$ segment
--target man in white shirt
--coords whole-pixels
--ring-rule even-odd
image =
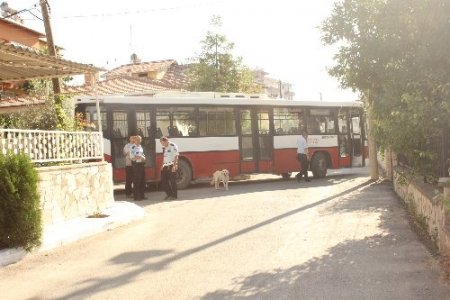
[[[123,149],[123,153],[125,160],[125,169],[126,173],[125,184],[125,191],[126,197],[131,197],[133,192],[133,186],[132,188],[133,178],[133,171],[132,162],[130,156],[131,147],[134,145],[134,136],[130,136],[129,141],[130,142],[126,144]]]
[[[147,199],[144,194],[145,192],[145,186],[146,182],[145,177],[145,157],[143,149],[141,145],[142,137],[138,135],[134,137],[134,144],[131,148],[130,153],[130,158],[132,162],[133,170],[133,176],[134,180],[133,185],[133,192],[134,200],[138,201]]]
[[[179,155],[178,146],[174,143],[170,141],[167,137],[164,136],[160,138],[160,142],[163,148],[163,163],[161,167],[161,183],[166,193],[164,200],[173,200],[177,199],[176,173],[178,169],[178,159]]]
[[[302,178],[304,175],[306,183],[307,182],[309,182],[308,176],[309,156],[307,140],[308,135],[306,131],[307,130],[302,130],[301,134],[298,138],[297,143],[297,158],[299,161],[301,165],[301,170],[296,176],[298,183]]]

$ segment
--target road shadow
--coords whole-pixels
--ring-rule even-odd
[[[216,190],[208,184],[197,184],[190,188],[178,191],[178,200],[163,200],[166,193],[159,191],[155,191],[150,193],[146,193],[148,200],[140,201],[131,201],[125,198],[125,195],[119,193],[115,194],[115,201],[129,201],[134,203],[142,207],[157,204],[164,202],[201,200],[208,199],[224,199],[229,196],[233,196],[240,195],[244,196],[248,194],[259,192],[298,190],[321,187],[329,186],[361,178],[362,174],[346,174],[330,176],[320,179],[314,179],[309,182],[302,181],[298,182],[293,178],[288,180],[278,179],[253,180],[241,181],[230,183],[229,191],[223,189]]]

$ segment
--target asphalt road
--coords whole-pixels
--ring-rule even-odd
[[[204,184],[179,192],[179,201],[159,201],[164,195],[160,192],[147,193],[148,200],[136,203],[145,207],[146,217],[142,220],[45,253],[36,253],[15,264],[0,269],[0,299],[450,299],[450,288],[442,279],[440,267],[409,226],[406,214],[388,182],[371,183],[367,174],[351,174],[329,177],[308,183],[277,179],[253,182],[230,183],[230,191],[217,191]]]

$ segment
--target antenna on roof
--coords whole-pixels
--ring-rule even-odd
[[[137,64],[141,62],[141,61],[140,57],[139,59],[136,53],[133,53],[132,55],[131,53],[130,60],[132,64]]]

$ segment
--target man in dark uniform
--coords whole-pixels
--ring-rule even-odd
[[[179,153],[177,145],[174,143],[169,141],[167,137],[164,136],[160,138],[160,142],[163,148],[163,163],[161,167],[161,182],[164,189],[166,193],[164,200],[173,200],[177,199],[177,195],[176,174],[178,167],[178,161]]]

